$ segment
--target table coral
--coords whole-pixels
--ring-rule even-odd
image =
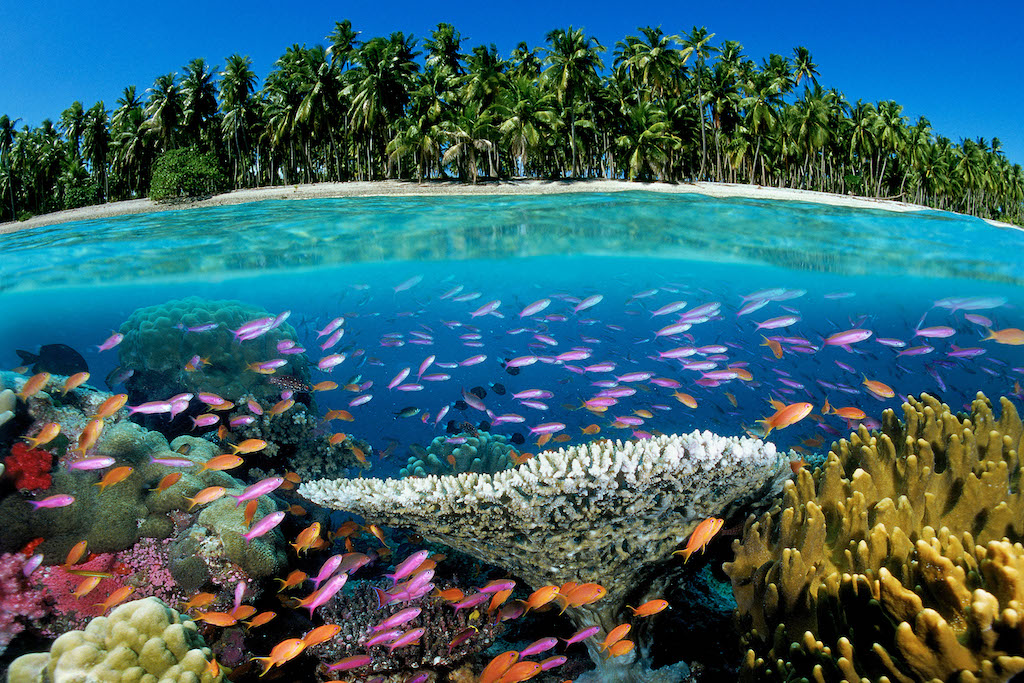
[[[491,475],[474,473],[383,481],[376,479],[317,481],[301,485],[300,494],[323,506],[355,512],[375,522],[413,529],[424,536],[511,571],[533,587],[576,581],[598,581],[608,589],[607,598],[594,605],[570,611],[579,625],[599,624],[607,631],[621,622],[627,598],[642,602],[659,591],[658,569],[703,518],[726,514],[751,498],[760,496],[776,477],[788,473],[787,458],[771,444],[752,439],[718,436],[707,431],[626,442],[603,441],[542,453],[522,466]],[[643,643],[638,643],[638,656],[644,657]],[[594,647],[592,657],[601,660]]]
[[[15,487],[22,491],[32,491],[48,489],[52,483],[52,479],[49,473],[53,463],[53,455],[47,450],[31,448],[23,442],[16,442],[10,447],[11,454],[4,460],[7,474],[14,479]]]
[[[84,630],[65,633],[54,642],[49,653],[26,655],[15,660],[8,674],[8,683],[37,683],[41,681],[147,681],[153,683],[219,683],[224,680],[222,672],[212,676],[208,668],[211,652],[197,631],[195,622],[181,616],[155,597],[126,603],[115,608],[108,617],[96,617]]]
[[[780,503],[758,519],[748,518],[741,540],[734,542],[735,560],[724,566],[733,583],[739,623],[747,632],[743,673],[747,681],[808,680],[1003,681],[1024,668],[1024,569],[1024,496],[1019,485],[1024,428],[1011,401],[1002,398],[1000,419],[996,419],[989,401],[979,393],[969,417],[956,417],[947,406],[927,395],[903,404],[904,424],[891,409],[884,413],[880,432],[872,433],[863,428],[833,446],[823,466],[812,472],[801,468],[795,481],[787,482]]]
[[[0,655],[4,652],[14,636],[23,631],[27,625],[38,626],[40,620],[48,614],[43,591],[33,587],[31,580],[25,577],[23,571],[27,557],[19,553],[7,553],[0,556]]]

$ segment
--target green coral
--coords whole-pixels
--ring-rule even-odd
[[[431,475],[444,475],[471,472],[491,474],[508,469],[513,466],[511,455],[513,448],[504,435],[492,434],[479,430],[476,434],[467,433],[439,436],[433,439],[425,453],[410,456],[407,465],[400,472],[400,477],[423,477]],[[451,443],[451,439],[466,440],[461,443]]]
[[[134,370],[134,374],[127,382],[127,387],[144,389],[147,395],[172,395],[179,392],[214,393],[229,401],[238,402],[242,394],[251,394],[264,401],[275,402],[280,396],[281,388],[268,382],[267,376],[246,369],[249,364],[279,358],[288,359],[288,365],[276,372],[282,376],[291,376],[304,382],[309,381],[309,362],[305,354],[281,356],[275,347],[279,341],[297,339],[297,332],[286,322],[254,340],[236,342],[231,331],[253,320],[270,316],[266,310],[234,300],[209,300],[194,296],[136,310],[119,328],[125,339],[117,347],[122,368]],[[193,371],[186,370],[186,366],[196,355],[209,362]],[[189,332],[184,329],[211,323],[219,325],[214,329],[201,332]]]
[[[208,668],[212,655],[192,620],[182,619],[179,613],[156,598],[148,598],[119,605],[106,617],[93,618],[84,630],[65,633],[55,640],[49,653],[25,655],[13,661],[7,676],[8,683],[87,683],[94,681],[116,683],[219,683],[225,679],[222,673],[212,674]]]
[[[864,428],[832,446],[824,465],[813,472],[801,468],[795,480],[786,483],[781,501],[763,517],[748,519],[741,540],[734,543],[735,560],[723,567],[732,580],[739,622],[748,648],[742,667],[745,681],[843,680],[936,681],[1003,681],[1024,668],[1024,571],[1024,495],[1020,488],[1024,427],[1012,402],[1004,398],[998,420],[989,401],[979,393],[969,418],[955,416],[948,407],[926,394],[903,405],[904,423],[890,409],[884,413],[880,432],[870,433]]]

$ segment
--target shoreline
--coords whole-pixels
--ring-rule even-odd
[[[715,198],[741,198],[798,201],[841,207],[906,212],[938,210],[930,207],[891,200],[842,195],[805,190],[752,185],[704,182],[683,184],[649,183],[601,179],[545,181],[532,179],[487,181],[475,185],[456,181],[430,181],[423,183],[395,180],[338,182],[265,187],[236,190],[199,200],[165,204],[145,199],[128,200],[61,211],[34,217],[26,221],[0,223],[0,235],[68,222],[100,219],[139,214],[242,204],[256,201],[359,197],[537,195],[589,192],[653,191],[669,194],[697,194]],[[995,227],[1022,230],[1020,226],[988,219],[981,219]]]

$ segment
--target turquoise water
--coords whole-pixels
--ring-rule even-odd
[[[324,441],[340,431],[359,441],[369,467],[254,455],[231,473],[248,484],[271,473],[331,471],[338,475],[393,477],[434,440],[475,429],[502,436],[521,453],[604,437],[626,439],[703,429],[729,435],[762,434],[758,421],[773,414],[769,400],[812,403],[811,416],[766,437],[811,459],[861,422],[873,426],[885,408],[898,408],[901,397],[926,391],[961,409],[979,392],[1023,398],[1024,346],[998,343],[986,331],[1024,328],[1024,232],[993,227],[977,219],[938,212],[897,213],[800,203],[630,192],[511,197],[368,198],[265,202],[62,224],[0,236],[0,369],[22,365],[18,352],[61,343],[81,353],[97,390],[128,393],[130,406],[230,385],[225,358],[282,362],[272,376],[234,366],[264,411],[288,396],[273,376],[297,375],[307,387],[294,396],[320,418],[330,410],[346,410],[352,418],[309,426],[309,438]],[[206,433],[211,440],[217,425],[195,429],[191,420],[210,410],[194,397],[182,414],[134,418],[169,437]],[[292,354],[271,333],[240,343],[228,331],[253,318],[286,314],[282,328],[306,353]],[[182,330],[214,321],[221,300],[239,301],[251,313],[207,331]],[[344,335],[328,349],[317,332],[341,316]],[[830,336],[854,328],[872,334],[845,347],[826,343]],[[604,413],[583,405],[604,391],[620,394]],[[821,413],[825,404],[864,411],[862,420]],[[869,392],[865,378],[889,385],[895,395],[888,399]],[[127,336],[110,350],[97,349],[118,329]],[[0,431],[0,456],[21,435]],[[329,372],[316,367],[325,356],[345,354]],[[212,358],[210,366],[184,367],[192,356]],[[330,381],[340,386],[309,392],[309,385]],[[255,436],[237,428],[225,441]],[[239,393],[233,418],[247,413]],[[551,442],[537,442],[553,423]],[[778,358],[765,341],[779,344]]]

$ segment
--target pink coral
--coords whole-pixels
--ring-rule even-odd
[[[47,613],[43,592],[30,586],[30,580],[25,577],[23,571],[27,559],[23,554],[0,554],[0,655],[4,652],[12,639],[26,628],[26,623],[35,626]]]

